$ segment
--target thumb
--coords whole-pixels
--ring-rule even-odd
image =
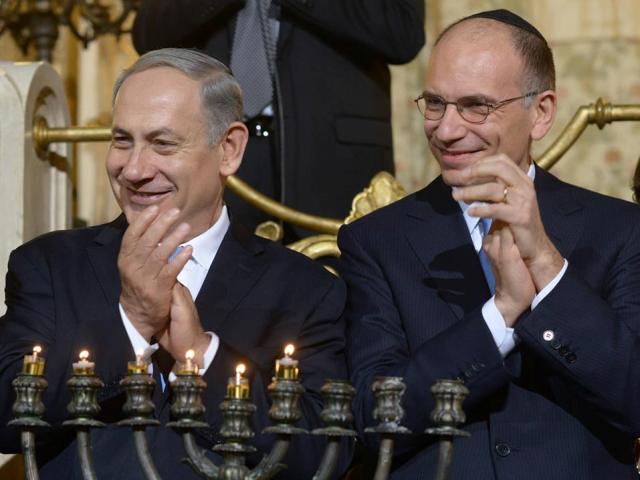
[[[172,289],[172,304],[179,306],[185,306],[193,302],[190,292],[187,287],[176,281]]]

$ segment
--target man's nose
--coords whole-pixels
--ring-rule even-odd
[[[134,183],[153,177],[154,173],[154,169],[150,153],[145,147],[140,147],[138,148],[133,148],[122,170],[122,176],[128,181]]]
[[[465,121],[459,113],[455,104],[447,104],[443,116],[439,121],[434,131],[436,138],[442,142],[449,142],[457,140],[464,137],[467,132],[468,122]]]

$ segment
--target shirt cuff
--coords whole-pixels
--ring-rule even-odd
[[[492,296],[484,305],[482,309],[482,316],[493,337],[495,343],[503,358],[515,348],[516,342],[515,336],[513,328],[507,327],[503,317],[495,304],[495,296]]]
[[[140,352],[142,353],[142,359],[148,363],[148,373],[153,374],[153,367],[151,357],[159,347],[158,343],[151,344],[141,335],[133,325],[127,315],[122,305],[119,302],[119,310],[122,322],[134,351],[136,354]]]
[[[565,258],[564,264],[561,270],[534,298],[531,305],[531,310],[535,309],[540,302],[551,292],[560,281],[565,273],[568,267],[568,262]]]
[[[219,347],[220,340],[218,336],[212,332],[204,332],[211,337],[211,341],[207,349],[204,354],[204,363],[203,367],[199,371],[200,375],[204,375],[213,361]]]
[[[210,343],[207,349],[204,354],[204,363],[203,368],[199,368],[199,375],[204,375],[213,361],[219,347],[219,343],[220,341],[218,336],[212,332],[204,332],[211,337]],[[177,377],[173,371],[169,373],[169,382],[171,382]]]

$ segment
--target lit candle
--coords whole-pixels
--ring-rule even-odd
[[[86,350],[82,350],[79,354],[79,361],[72,364],[74,373],[76,375],[94,375],[95,363],[88,361],[89,356],[89,352]]]
[[[277,379],[296,380],[298,379],[299,372],[298,365],[298,361],[290,357],[292,356],[295,350],[294,346],[292,344],[288,344],[284,350],[284,357],[276,360],[275,370]]]
[[[178,370],[177,375],[195,375],[199,374],[199,369],[197,364],[192,360],[195,356],[195,351],[191,349],[185,353],[185,364],[180,364]]]
[[[23,373],[31,375],[42,376],[44,372],[45,363],[45,359],[43,357],[39,357],[38,354],[41,353],[42,349],[39,345],[33,346],[33,353],[30,355],[25,355],[23,362]]]
[[[244,364],[239,364],[236,368],[236,372],[235,377],[230,377],[228,383],[227,396],[231,398],[238,399],[249,399],[249,386],[248,379],[241,375],[246,372],[246,368]]]
[[[136,360],[132,361],[129,361],[127,365],[129,374],[148,374],[148,363],[144,360],[143,356],[144,352],[141,350],[136,351],[136,352]]]

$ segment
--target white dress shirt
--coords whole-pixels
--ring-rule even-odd
[[[189,290],[194,301],[200,290],[230,224],[227,208],[224,204],[219,217],[212,227],[193,239],[181,245],[183,247],[189,245],[193,248],[191,257],[178,275],[177,280]],[[148,361],[151,356],[159,347],[157,343],[151,344],[139,333],[128,318],[121,304],[119,306],[121,318],[130,341],[135,352],[143,351],[143,359]],[[214,332],[205,332],[211,336],[211,341],[204,355],[204,364],[200,370],[200,375],[204,374],[211,364],[219,346],[219,338]],[[149,361],[149,373],[153,372],[153,365]],[[165,386],[165,379],[161,376],[163,391]],[[173,371],[169,376],[169,381],[174,378]]]
[[[505,320],[495,304],[495,294],[484,305],[482,309],[482,315],[502,356],[505,357],[516,345],[516,337],[514,333],[514,329],[506,326]],[[479,253],[482,246],[483,237],[480,228],[480,218],[471,216],[468,212],[469,207],[479,204],[479,202],[468,205],[460,200],[459,202],[467,227],[470,233],[474,249]],[[563,268],[534,298],[531,305],[532,310],[552,291],[563,276],[568,266],[567,260],[565,258]],[[535,166],[531,164],[527,173],[529,177],[533,180],[535,179]]]

